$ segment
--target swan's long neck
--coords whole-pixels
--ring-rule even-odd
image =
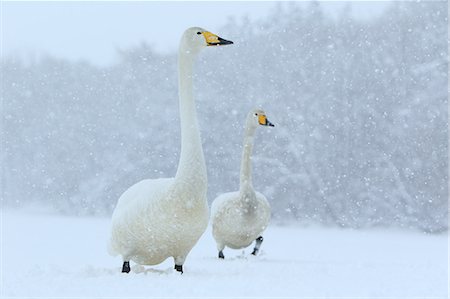
[[[179,97],[181,129],[181,152],[180,159],[176,175],[176,180],[185,182],[195,188],[206,191],[206,170],[196,112],[195,104],[193,96],[193,66],[196,54],[185,50],[180,46],[178,63],[179,73]]]
[[[240,191],[241,195],[245,195],[247,193],[254,193],[252,182],[252,178],[251,159],[253,148],[255,131],[256,127],[247,124],[245,129],[243,149],[241,165],[240,178]]]

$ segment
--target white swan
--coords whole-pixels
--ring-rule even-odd
[[[201,28],[196,27],[185,30],[180,42],[178,59],[180,116],[181,126],[181,152],[179,164],[175,178],[170,178],[151,180],[143,180],[132,186],[122,194],[113,213],[111,236],[109,246],[109,252],[113,255],[121,255],[123,259],[122,272],[128,273],[130,269],[129,260],[142,265],[153,265],[161,263],[169,257],[173,257],[176,271],[183,272],[183,264],[188,254],[205,230],[208,222],[208,206],[206,198],[207,184],[207,178],[206,169],[198,126],[193,95],[193,65],[198,52],[207,46],[227,45],[233,43],[217,36]]]
[[[255,240],[257,241],[252,254],[256,255],[263,240],[261,234],[268,225],[270,218],[270,207],[268,202],[264,195],[254,190],[252,185],[251,168],[251,156],[255,131],[258,125],[275,126],[267,120],[264,110],[255,109],[249,113],[246,121],[240,178],[240,191],[225,193],[220,195],[213,201],[211,210],[212,218],[212,231],[219,253],[219,258],[224,258],[223,251],[225,246],[235,249],[239,249],[247,247]]]

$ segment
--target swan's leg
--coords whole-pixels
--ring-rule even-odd
[[[218,253],[218,257],[219,259],[223,259],[225,258],[223,252],[223,251],[225,247],[223,244],[221,244],[217,243],[217,248],[219,252]]]
[[[181,272],[182,275],[183,273],[183,265],[179,265],[175,264],[174,269],[179,272]]]
[[[128,273],[130,272],[130,268],[129,261],[125,261],[123,262],[122,273]]]
[[[256,240],[255,246],[253,251],[252,254],[252,255],[256,255],[258,252],[262,242],[263,242],[263,237],[261,236],[259,236]]]
[[[183,266],[185,259],[185,257],[174,257],[174,260],[175,264],[174,269],[179,272],[181,272],[182,275],[183,273]]]

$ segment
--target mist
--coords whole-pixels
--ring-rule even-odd
[[[275,222],[354,228],[403,228],[428,232],[448,231],[448,66],[447,41],[448,19],[446,2],[392,2],[379,16],[368,21],[356,19],[345,8],[337,17],[325,14],[319,2],[304,5],[276,6],[267,18],[256,20],[230,18],[217,33],[235,42],[233,46],[202,52],[196,65],[194,89],[208,174],[208,198],[210,203],[220,193],[238,190],[244,121],[249,110],[255,107],[263,108],[275,128],[258,130],[253,158],[254,188],[268,197]],[[180,133],[177,86],[177,52],[162,54],[143,41],[139,46],[118,50],[118,62],[108,66],[100,66],[84,61],[73,61],[46,55],[27,61],[18,55],[9,55],[2,58],[2,131],[2,206],[18,208],[38,206],[69,215],[110,216],[121,193],[141,179],[174,176],[177,167],[180,149]]]

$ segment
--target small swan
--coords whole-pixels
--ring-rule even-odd
[[[270,126],[274,126],[266,117],[264,111],[256,109],[248,114],[246,122],[240,177],[240,190],[236,192],[232,192],[221,194],[213,201],[211,210],[212,218],[212,230],[213,236],[217,244],[218,254],[218,258],[224,258],[223,251],[226,246],[233,249],[239,249],[247,247],[256,239],[256,243],[252,254],[256,255],[260,247],[263,240],[261,234],[268,225],[270,218],[270,206],[264,195],[254,190],[252,185],[251,170],[251,157],[253,146],[255,132],[258,125]]]
[[[113,255],[121,255],[123,259],[122,272],[130,273],[130,260],[142,265],[153,265],[161,263],[169,257],[173,257],[176,270],[182,273],[185,260],[188,254],[205,230],[208,222],[208,207],[206,195],[207,187],[207,176],[197,119],[193,94],[193,67],[194,61],[199,52],[207,46],[214,46],[232,44],[232,42],[223,39],[201,28],[195,27],[186,30],[181,38],[178,57],[180,117],[181,125],[181,152],[179,164],[175,178],[170,178],[151,180],[143,180],[132,186],[122,194],[113,213],[109,252]]]

